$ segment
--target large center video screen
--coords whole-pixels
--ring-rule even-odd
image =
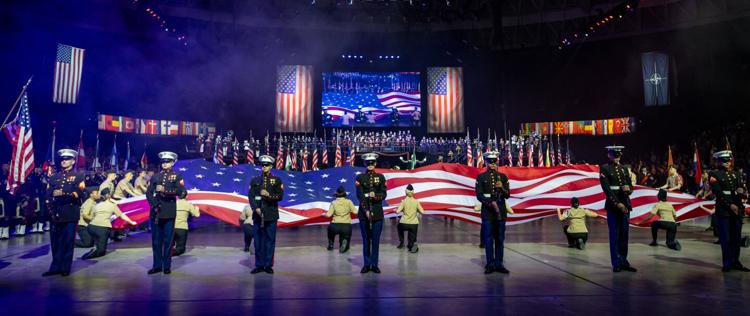
[[[323,76],[322,103],[322,124],[326,127],[405,127],[420,126],[421,118],[420,72],[324,72]]]

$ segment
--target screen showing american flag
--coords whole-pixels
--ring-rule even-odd
[[[427,69],[428,81],[428,106],[429,110],[428,125],[428,133],[458,133],[464,131],[464,102],[463,79],[463,69],[459,67],[432,67]]]
[[[313,128],[312,107],[312,81],[311,76],[312,70],[312,66],[295,65],[286,65],[277,67],[276,119],[275,128],[276,132],[312,132]]]
[[[331,72],[323,74],[322,117],[323,126],[330,127],[408,127],[421,125],[421,105],[420,72]]]
[[[58,103],[66,103],[73,104],[77,103],[80,88],[82,73],[82,67],[84,55],[84,49],[74,47],[62,44],[58,44],[54,75],[53,96],[53,102]]]

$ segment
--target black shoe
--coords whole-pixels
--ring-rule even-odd
[[[149,275],[158,273],[162,272],[162,269],[160,268],[153,268],[149,270],[148,269],[147,274],[149,274]]]
[[[329,241],[328,244],[327,249],[328,251],[332,251],[334,249],[333,242],[334,241]]]
[[[623,270],[619,267],[613,267],[613,272],[620,272]]]
[[[482,243],[480,243],[479,245],[479,249],[480,248],[484,249],[485,247],[486,246]]]
[[[349,241],[347,240],[345,240],[340,244],[339,253],[346,253],[349,249]]]
[[[721,270],[722,270],[722,272],[726,273],[731,272],[732,269],[727,267],[723,267]]]
[[[404,243],[402,242],[400,242],[396,248],[399,249],[405,248],[404,247]]]
[[[257,274],[261,272],[264,272],[264,269],[262,268],[257,267],[253,269],[252,269],[250,273],[253,274]]]
[[[380,274],[381,272],[381,270],[376,266],[372,266],[370,269],[370,271],[375,272],[373,273]]]
[[[368,273],[370,270],[371,269],[367,266],[365,266],[361,269],[360,273],[365,274],[363,273]]]
[[[668,249],[669,248],[673,250],[680,251],[681,249],[681,244],[679,242],[675,241],[675,243],[671,245],[668,245]]]
[[[164,269],[163,272],[165,274],[171,274],[171,269],[167,268],[168,269]]]
[[[249,252],[250,251],[249,247],[245,247],[243,250],[243,252]]]
[[[411,248],[409,250],[410,253],[416,253],[420,250],[419,249],[416,245]]]
[[[42,274],[43,277],[51,276],[61,274],[60,272],[54,271],[47,271]]]
[[[505,274],[509,274],[509,270],[504,267],[499,267],[494,269],[496,270],[494,271]]]
[[[653,241],[648,245],[653,247],[658,246],[657,242],[655,241]]]
[[[713,244],[721,244],[720,240],[716,240],[718,241],[713,242]]]
[[[622,267],[622,270],[630,272],[637,272],[637,269],[631,266],[625,266],[627,267]]]
[[[750,269],[747,268],[742,265],[743,264],[738,263],[731,266],[731,269],[744,272],[750,272]]]
[[[580,250],[584,250],[585,248],[585,241],[584,243],[583,239],[579,238],[576,242],[576,248]]]
[[[69,276],[70,274],[70,272],[61,272],[60,275],[64,277]]]
[[[484,274],[490,274],[494,272],[494,267],[490,266],[486,266],[484,272]]]
[[[274,269],[273,271],[272,267],[268,266],[270,267],[266,267],[265,266],[264,271],[269,274],[274,274]]]

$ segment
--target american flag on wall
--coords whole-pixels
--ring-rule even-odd
[[[603,216],[607,215],[603,210],[605,198],[599,182],[599,167],[591,165],[573,165],[547,168],[531,168],[499,167],[500,171],[508,174],[512,197],[506,201],[516,213],[509,215],[508,224],[519,224],[547,217],[556,216],[556,208],[569,208],[570,197],[579,197],[582,207],[596,211]],[[407,185],[411,184],[427,215],[445,216],[477,224],[481,223],[480,212],[473,210],[477,202],[475,191],[476,176],[485,170],[458,164],[443,163],[430,165],[412,170],[377,170],[384,174],[388,191],[384,209],[387,217],[394,217],[397,206],[404,197]],[[260,175],[260,167],[245,164],[231,167],[214,164],[200,159],[176,162],[175,170],[183,175],[189,194],[187,199],[199,207],[201,211],[236,226],[240,213],[248,202],[247,191],[251,177]],[[285,189],[283,199],[280,204],[279,228],[328,223],[328,219],[319,216],[327,211],[338,186],[342,184],[357,206],[354,183],[355,176],[366,171],[361,167],[347,166],[303,173],[272,170],[273,174],[281,178]],[[708,215],[700,206],[712,208],[714,202],[698,199],[691,195],[670,192],[667,199],[677,209],[677,220],[682,221]],[[657,201],[657,189],[636,186],[631,197],[633,208],[630,223],[639,223]],[[119,203],[122,210],[132,219],[140,223],[148,220],[148,206],[143,196],[124,200]],[[123,227],[124,222],[118,219],[114,227]]]
[[[276,132],[312,132],[313,127],[312,108],[312,66],[294,65],[286,65],[277,67],[277,83],[275,127]]]
[[[428,81],[428,133],[454,133],[463,132],[464,128],[464,104],[463,81],[463,69],[459,67],[432,67],[427,69]]]
[[[74,47],[62,44],[57,44],[57,53],[55,65],[53,87],[53,102],[58,103],[66,103],[73,104],[77,103],[80,88],[82,73],[82,67],[84,55],[84,49]]]
[[[20,107],[14,120],[3,126],[3,131],[12,146],[12,152],[9,172],[6,187],[6,188],[12,195],[23,184],[28,176],[33,170],[35,166],[32,137],[32,128],[30,122],[30,118],[27,93],[24,93],[21,99]]]

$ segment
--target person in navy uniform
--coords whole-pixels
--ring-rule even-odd
[[[283,184],[280,178],[275,176],[270,173],[275,160],[272,156],[262,155],[259,159],[262,169],[262,174],[251,179],[248,195],[249,202],[254,211],[253,215],[255,247],[255,268],[251,270],[251,274],[256,274],[261,272],[265,272],[270,274],[274,274],[273,266],[276,238],[277,222],[279,218],[278,202],[283,199]]]
[[[610,160],[609,164],[600,165],[600,183],[606,198],[605,203],[605,207],[607,214],[607,220],[609,231],[609,239],[611,262],[614,272],[626,271],[635,273],[637,269],[631,266],[627,259],[628,252],[629,224],[630,213],[632,208],[629,196],[632,192],[632,180],[628,170],[620,162],[624,146],[607,146],[608,156]]]
[[[484,241],[484,246],[486,258],[485,274],[489,274],[493,272],[498,272],[508,274],[509,270],[505,268],[503,263],[504,249],[504,242],[508,209],[506,205],[506,199],[510,197],[510,191],[509,182],[507,176],[497,170],[499,154],[495,151],[491,151],[484,154],[484,159],[487,164],[487,171],[478,175],[475,188],[476,196],[481,205],[482,230],[481,234]]]
[[[151,208],[150,213],[152,240],[153,264],[152,269],[148,270],[147,274],[153,274],[161,272],[167,274],[171,274],[171,251],[173,239],[177,205],[176,207],[177,199],[185,192],[183,177],[179,174],[174,172],[172,168],[177,160],[177,153],[166,151],[158,154],[161,161],[161,166],[162,170],[152,178],[146,193],[146,197]]]
[[[51,242],[52,262],[49,269],[43,276],[59,275],[66,276],[70,274],[74,251],[76,227],[80,217],[80,208],[83,202],[85,186],[84,174],[72,171],[78,153],[71,149],[60,149],[58,153],[61,171],[50,177],[46,193],[46,201],[52,222],[50,238]]]
[[[739,260],[744,208],[742,200],[747,198],[747,189],[740,173],[734,170],[732,152],[727,150],[714,153],[714,157],[720,165],[720,169],[709,172],[709,182],[713,193],[716,197],[715,211],[716,219],[716,226],[721,247],[722,255],[722,272],[728,272],[734,270],[746,272],[750,272],[750,270],[742,265]]]
[[[378,265],[380,237],[383,227],[384,214],[382,204],[387,195],[386,182],[385,177],[381,174],[376,172],[375,168],[378,155],[374,153],[367,153],[362,156],[367,168],[367,172],[357,175],[355,184],[357,196],[359,203],[358,216],[361,234],[363,239],[363,247],[364,265],[360,273],[366,273],[371,271],[375,273],[381,273]]]

